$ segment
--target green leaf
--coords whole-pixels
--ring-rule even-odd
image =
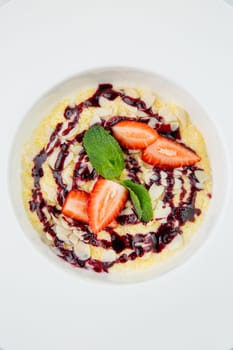
[[[129,189],[131,196],[131,190],[138,199],[142,212],[141,217],[142,221],[147,222],[151,220],[153,216],[153,211],[152,206],[151,199],[148,192],[144,186],[139,184],[137,184],[130,180],[126,180],[122,181],[122,183],[125,187]],[[137,212],[136,206],[135,208],[136,212]],[[132,199],[133,205],[134,203]]]
[[[88,129],[84,136],[83,143],[84,141],[84,146],[90,161],[95,169],[96,169],[97,173],[107,179],[112,179],[120,176],[121,173],[124,168],[124,159],[122,149],[118,143],[102,126],[96,125]]]
[[[142,210],[139,199],[136,194],[130,187],[126,186],[129,191],[130,195],[130,197],[132,201],[134,207],[138,218],[141,219],[142,217]]]

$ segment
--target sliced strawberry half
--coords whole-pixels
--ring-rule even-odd
[[[142,149],[153,143],[159,136],[157,132],[148,125],[141,122],[134,121],[130,121],[122,121],[118,123],[112,127],[113,135],[123,147],[131,149]]]
[[[89,198],[89,194],[83,191],[79,190],[72,190],[67,196],[64,204],[62,209],[62,213],[67,216],[80,221],[84,223],[88,223],[89,221],[87,210],[88,202]]]
[[[201,158],[195,153],[177,142],[172,140],[165,137],[160,136],[154,143],[150,145],[142,151],[142,157],[143,161],[152,165],[162,168],[174,168],[183,166],[192,165],[198,162]]]
[[[84,223],[89,223],[89,219],[87,211],[88,207],[88,203],[90,195],[87,193],[83,191],[79,190],[72,190],[67,196],[64,204],[62,209],[62,213],[67,216],[80,221]],[[115,219],[107,225],[110,228],[115,228],[119,225]]]
[[[103,179],[99,179],[96,183],[90,195],[88,206],[89,225],[94,233],[97,233],[110,224],[119,214],[123,208],[128,197],[128,191],[124,187],[117,183],[110,180]]]

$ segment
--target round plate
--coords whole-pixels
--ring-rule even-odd
[[[110,68],[101,68],[90,70],[74,76],[58,84],[42,96],[25,115],[20,124],[16,133],[9,160],[9,186],[11,198],[15,213],[23,231],[36,249],[54,264],[72,274],[76,274],[77,278],[87,278],[96,282],[137,282],[146,280],[157,277],[177,267],[182,264],[195,253],[198,249],[207,239],[216,226],[223,210],[227,192],[228,178],[228,162],[224,145],[217,129],[213,121],[193,97],[185,90],[166,78],[157,74],[151,72],[128,68],[116,67]],[[41,119],[50,112],[53,107],[62,99],[69,96],[76,95],[83,89],[107,82],[135,87],[148,88],[170,101],[176,103],[184,108],[189,114],[193,123],[197,126],[204,136],[212,169],[213,183],[213,196],[201,227],[190,243],[179,253],[166,262],[158,264],[149,269],[150,270],[122,273],[97,274],[91,271],[82,270],[71,266],[57,257],[41,240],[39,234],[35,231],[27,217],[23,204],[21,192],[21,154],[23,145],[29,138],[32,132],[39,124]],[[220,169],[225,169],[224,173]]]

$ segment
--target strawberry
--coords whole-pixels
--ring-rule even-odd
[[[177,142],[172,140],[165,137],[160,136],[154,143],[150,145],[142,151],[142,157],[143,161],[152,165],[156,166],[160,168],[174,168],[183,166],[192,165],[201,160],[201,158],[195,153]]]
[[[93,233],[97,233],[110,224],[119,214],[123,208],[127,199],[128,195],[128,191],[121,185],[117,183],[110,180],[103,179],[99,179],[96,183],[90,195],[90,198],[88,204],[88,208],[89,224],[93,232]]]
[[[89,197],[90,197],[89,193],[83,192],[85,191],[76,190],[72,190],[68,195],[66,198],[65,202],[62,209],[62,213],[67,216],[80,221],[84,223],[89,223],[89,220],[87,212],[88,206]],[[110,228],[115,228],[119,225],[115,219],[107,225]]]
[[[84,223],[88,223],[90,221],[89,220],[87,212],[87,207],[89,198],[89,194],[83,191],[77,190],[72,190],[67,196],[64,204],[62,209],[62,213],[67,216],[80,221]]]
[[[112,127],[113,135],[122,146],[126,148],[133,149],[142,149],[155,142],[159,135],[155,130],[146,124],[140,122],[134,121],[130,121],[122,121],[116,124]]]

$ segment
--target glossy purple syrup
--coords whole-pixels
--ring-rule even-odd
[[[34,187],[36,188],[40,188],[40,182],[41,176],[42,178],[44,174],[42,166],[43,166],[43,164],[47,158],[47,155],[44,149],[42,149],[40,153],[34,158],[34,166],[32,170],[32,175],[34,182]]]
[[[88,181],[95,180],[98,176],[94,168],[91,170],[89,169],[88,164],[88,158],[84,150],[79,153],[79,159],[75,165],[74,171],[73,174],[73,182],[72,189],[78,189],[78,181],[83,181],[87,182]]]
[[[160,134],[173,140],[180,140],[181,138],[180,130],[178,127],[176,130],[172,130],[170,125],[168,124],[159,124],[156,129],[159,133]]]
[[[111,248],[118,254],[122,252],[126,249],[131,249],[137,251],[137,255],[143,256],[146,253],[151,252],[159,252],[163,250],[166,245],[170,243],[177,234],[181,234],[182,232],[179,228],[175,228],[171,225],[167,224],[162,224],[159,228],[157,232],[151,232],[147,234],[142,234],[130,235],[132,234],[121,235],[117,234],[113,229],[108,228],[106,229],[110,234],[111,240],[98,239],[97,235],[96,235],[91,232],[85,233],[83,236],[83,241],[96,247],[101,247],[105,249]]]
[[[141,172],[140,167],[137,160],[136,159],[133,155],[130,155],[125,149],[125,153],[127,154],[125,161],[125,167],[127,171],[127,176],[133,181],[140,184],[141,182],[139,178],[139,176]]]
[[[81,112],[83,111],[83,103],[79,103],[81,104],[77,105],[74,107],[67,106],[64,112],[64,118],[68,120],[70,120],[70,122],[67,129],[67,133],[72,129],[78,120]]]
[[[136,119],[135,117],[121,116],[114,116],[112,117],[107,120],[103,120],[101,123],[101,124],[106,130],[111,131],[111,128],[115,125],[121,121],[125,120],[130,121],[135,121]]]
[[[37,154],[34,159],[34,166],[32,170],[32,175],[34,182],[31,201],[29,202],[30,210],[36,213],[45,231],[49,233],[54,239],[54,246],[58,249],[60,257],[74,266],[83,268],[92,269],[97,272],[107,272],[114,263],[124,263],[142,256],[149,252],[161,252],[178,234],[182,234],[182,226],[188,221],[194,221],[196,216],[201,214],[200,209],[195,208],[196,195],[199,190],[194,186],[197,182],[195,175],[196,167],[182,167],[182,175],[188,175],[191,186],[188,198],[184,199],[187,195],[182,177],[180,177],[182,184],[179,205],[175,206],[173,200],[174,175],[172,170],[164,169],[168,175],[166,179],[167,183],[163,200],[164,204],[168,204],[171,208],[171,212],[168,218],[168,223],[160,225],[157,231],[146,234],[126,235],[120,236],[112,229],[106,228],[111,240],[102,240],[90,231],[89,226],[72,219],[63,217],[69,226],[82,232],[83,241],[87,244],[106,249],[112,249],[119,255],[116,261],[110,262],[103,262],[90,258],[84,261],[80,260],[73,251],[65,248],[64,242],[58,239],[52,225],[44,213],[45,208],[50,215],[57,216],[61,215],[61,208],[68,193],[67,186],[64,182],[62,176],[65,160],[69,153],[70,144],[77,142],[82,143],[85,131],[81,132],[65,143],[61,143],[59,135],[66,136],[75,128],[79,120],[80,113],[87,107],[100,107],[99,98],[103,97],[109,100],[113,100],[119,97],[126,103],[144,112],[147,116],[137,117],[115,116],[100,124],[111,133],[111,128],[121,120],[137,120],[148,124],[151,121],[155,128],[160,134],[175,140],[180,140],[180,132],[177,128],[174,132],[168,124],[163,124],[163,118],[153,112],[151,108],[147,108],[145,102],[138,98],[133,98],[124,94],[124,91],[115,91],[111,84],[100,84],[93,96],[73,107],[67,106],[64,112],[64,119],[69,121],[65,129],[62,129],[64,123],[58,123],[50,137],[48,145]],[[57,201],[60,206],[52,206],[46,203],[40,188],[40,180],[43,176],[43,165],[47,158],[59,146],[59,153],[52,172],[57,185]],[[72,189],[78,189],[78,182],[94,180],[98,177],[94,169],[88,166],[88,158],[84,150],[79,153],[74,169]],[[124,149],[125,157],[125,164],[128,175],[133,181],[140,183],[139,175],[141,170],[139,165],[133,154]],[[140,222],[134,212],[130,214],[117,216],[118,225],[133,225]],[[153,167],[153,176],[146,186],[148,190],[152,184],[161,185],[161,169]],[[133,250],[130,254],[123,253],[125,249]],[[211,198],[211,194],[207,195]]]
[[[118,224],[123,225],[130,225],[139,223],[140,221],[135,213],[133,213],[131,214],[123,215],[119,215],[116,220],[117,220]]]

